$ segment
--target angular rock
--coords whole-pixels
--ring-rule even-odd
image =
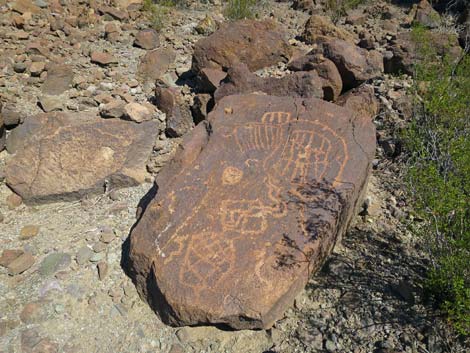
[[[19,257],[24,254],[24,251],[20,249],[5,249],[7,250],[3,250],[2,254],[0,257],[0,266],[4,267],[8,267],[9,264]]]
[[[53,95],[42,95],[39,99],[39,104],[43,111],[47,113],[47,112],[58,111],[63,110],[64,104],[64,97]]]
[[[39,115],[28,119],[17,129],[19,136],[25,136],[17,146],[16,154],[6,165],[6,182],[14,191],[22,196],[25,202],[31,203],[77,199],[87,194],[103,192],[107,186],[111,188],[136,185],[144,181],[147,176],[145,165],[158,133],[157,125],[151,121],[138,124],[117,119],[102,119],[98,117],[81,113],[70,114],[60,113],[53,113]]]
[[[121,118],[125,115],[125,110],[126,102],[120,99],[113,99],[112,101],[108,103],[101,106],[100,109],[100,115],[104,118]]]
[[[379,106],[376,97],[375,99],[374,88],[369,85],[362,85],[359,87],[351,90],[344,94],[338,99],[337,104],[346,107],[356,115],[361,116],[365,119],[372,119],[377,114],[379,110]]]
[[[141,295],[146,298],[164,322],[172,325],[225,324],[237,329],[250,328],[268,328],[280,317],[305,285],[311,273],[317,270],[345,231],[358,203],[358,198],[366,183],[375,150],[375,131],[371,120],[342,107],[314,98],[306,99],[252,94],[225,97],[209,115],[208,122],[202,122],[187,136],[172,162],[162,169],[157,179],[158,193],[145,209],[130,237],[129,271]]]
[[[146,29],[138,32],[135,38],[134,45],[143,49],[150,50],[157,48],[160,44],[159,36],[157,32],[153,29]]]
[[[22,116],[17,110],[15,106],[9,105],[4,105],[1,109],[0,118],[0,122],[3,117],[3,122],[5,126],[10,128],[16,126],[22,122],[23,120]]]
[[[100,6],[98,10],[100,14],[107,15],[112,19],[115,19],[121,21],[127,20],[129,18],[129,14],[126,11],[122,10],[109,6]]]
[[[219,29],[211,35],[198,41],[195,46],[194,50],[192,66],[193,71],[197,73],[204,68],[211,68],[226,71],[236,63],[240,62],[246,64],[252,72],[264,67],[270,66],[282,61],[286,61],[290,56],[291,50],[287,42],[284,38],[284,34],[280,32],[274,22],[268,21],[241,20],[234,22],[223,23]]]
[[[191,129],[193,125],[192,115],[190,109],[181,94],[177,89],[164,86],[157,86],[155,89],[155,99],[156,105],[160,110],[166,114],[166,134],[172,137],[179,137],[183,135]]]
[[[152,119],[153,115],[149,108],[144,105],[134,102],[132,102],[125,105],[124,110],[126,117],[135,122],[140,123],[144,121],[148,121]]]
[[[324,16],[316,15],[312,15],[306,23],[305,26],[304,31],[301,37],[304,42],[308,44],[312,44],[323,41],[327,39],[337,38],[343,40],[353,42],[353,36],[348,32],[336,26],[332,23],[330,19]]]
[[[91,62],[94,63],[104,66],[110,65],[111,64],[115,64],[118,62],[116,58],[112,55],[108,53],[104,52],[100,52],[95,51],[90,54],[91,59]]]
[[[42,86],[41,89],[44,94],[51,95],[59,95],[63,93],[68,90],[71,86],[73,81],[74,75],[72,67],[68,65],[60,65],[52,65],[47,68],[47,77]]]
[[[48,276],[52,275],[57,272],[65,269],[70,265],[71,261],[71,256],[66,253],[51,253],[44,258],[40,265],[39,269],[39,273],[44,276]]]
[[[335,64],[330,60],[313,52],[311,52],[290,62],[288,66],[289,70],[294,71],[306,71],[315,70],[322,79],[323,99],[330,101],[335,101],[341,93],[343,86],[341,76]]]
[[[8,264],[7,268],[8,268],[10,276],[11,275],[15,275],[20,274],[24,272],[30,268],[35,262],[34,258],[30,252],[25,252],[25,253],[21,255]]]
[[[193,120],[196,125],[202,121],[207,119],[207,115],[212,109],[214,105],[214,102],[210,94],[199,94],[194,97],[194,102],[191,108],[192,113],[193,117]]]
[[[421,0],[418,5],[416,11],[414,22],[420,24],[429,28],[437,28],[440,23],[440,15],[432,6],[427,0]]]
[[[265,78],[259,77],[249,71],[248,67],[244,64],[237,64],[229,70],[227,77],[222,84],[217,90],[214,95],[216,103],[225,96],[244,93],[261,92],[275,96],[280,96],[303,97],[308,98],[310,97],[323,98],[323,89],[322,91],[323,82],[315,71],[305,72],[296,72],[285,76],[281,78],[275,78],[269,77]]]
[[[168,48],[160,48],[148,52],[143,56],[139,65],[138,70],[138,77],[143,81],[154,81],[158,79],[169,69],[170,65],[174,62],[176,58],[176,54],[172,49]]]
[[[32,14],[37,14],[41,12],[40,8],[33,3],[32,0],[17,0],[13,2],[12,10],[17,12],[21,14],[27,13],[28,12]]]
[[[227,73],[221,70],[215,69],[205,68],[201,69],[197,77],[198,83],[198,87],[199,91],[206,93],[212,93],[219,87],[221,82],[227,75]]]
[[[383,58],[381,53],[375,50],[370,51],[360,48],[349,42],[338,39],[334,39],[323,42],[324,56],[334,62],[341,76],[343,83],[343,90],[347,90],[356,87],[361,83],[367,80],[380,76],[384,71]]]

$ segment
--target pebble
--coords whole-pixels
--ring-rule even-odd
[[[10,263],[9,263],[7,267],[10,275],[17,275],[22,273],[32,267],[35,262],[35,260],[33,256],[30,252],[25,252]]]
[[[108,264],[104,261],[102,261],[97,264],[98,276],[101,281],[107,276],[108,272]]]
[[[22,204],[22,197],[14,193],[12,193],[6,198],[6,202],[9,209],[12,210],[18,207]]]
[[[87,263],[93,254],[93,251],[87,246],[82,246],[78,251],[76,256],[76,260],[79,265],[83,265],[83,264]]]
[[[104,231],[102,234],[101,232],[100,241],[106,244],[111,243],[116,237],[116,236],[113,231]]]
[[[25,226],[21,229],[19,239],[22,240],[27,240],[32,238],[38,235],[39,231],[39,226],[35,225],[28,225],[26,226]]]
[[[104,253],[95,253],[90,257],[89,261],[94,263],[99,262],[104,259],[105,255]]]

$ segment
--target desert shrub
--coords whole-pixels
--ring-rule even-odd
[[[446,312],[460,334],[470,335],[470,121],[470,56],[464,54],[457,62],[448,57],[438,57],[435,52],[427,30],[422,27],[414,27],[412,36],[417,45],[420,59],[416,64],[415,75],[415,115],[404,134],[406,145],[409,155],[408,179],[415,210],[424,223],[414,230],[425,237],[431,259],[431,267],[425,286],[426,294]]]
[[[163,0],[156,2],[152,0],[144,0],[142,9],[147,15],[149,22],[149,26],[157,31],[161,31],[165,25],[165,21],[169,12],[169,7],[174,6],[173,0]]]
[[[228,0],[227,4],[225,8],[225,16],[231,20],[235,20],[251,18],[255,17],[256,11],[257,0]]]

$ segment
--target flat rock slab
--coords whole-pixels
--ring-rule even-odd
[[[12,139],[16,141],[15,148],[16,154],[8,163],[6,169],[6,183],[27,202],[32,203],[77,199],[89,193],[103,193],[106,184],[109,188],[136,185],[144,181],[147,175],[146,162],[152,150],[158,131],[156,124],[152,122],[145,122],[138,124],[117,119],[105,119],[81,113],[70,114],[60,113],[48,113],[29,118],[20,126],[13,131]]]
[[[157,180],[158,192],[145,209],[130,237],[129,271],[141,293],[164,321],[171,325],[226,324],[236,329],[270,327],[284,312],[307,282],[310,274],[317,270],[345,230],[366,183],[375,149],[375,132],[370,117],[355,114],[348,109],[314,98],[307,99],[250,94],[224,97],[206,121],[199,124],[186,139],[173,161],[161,171]]]

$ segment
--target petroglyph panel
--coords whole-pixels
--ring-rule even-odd
[[[370,139],[355,141],[353,134],[353,114],[346,109],[315,99],[304,100],[256,95],[225,97],[210,118],[211,130],[208,142],[194,161],[176,171],[170,180],[157,180],[158,184],[170,183],[150,204],[131,236],[131,269],[136,275],[139,289],[149,300],[163,319],[171,324],[226,323],[235,328],[254,328],[269,327],[282,313],[305,283],[310,273],[319,267],[349,220],[367,176],[369,165],[374,153],[374,129],[370,122],[361,125],[370,131]],[[157,289],[149,293],[149,280]],[[233,114],[225,114],[226,107],[233,108]],[[145,278],[145,286],[139,283],[139,278]],[[154,248],[147,246],[156,240],[157,244]]]

